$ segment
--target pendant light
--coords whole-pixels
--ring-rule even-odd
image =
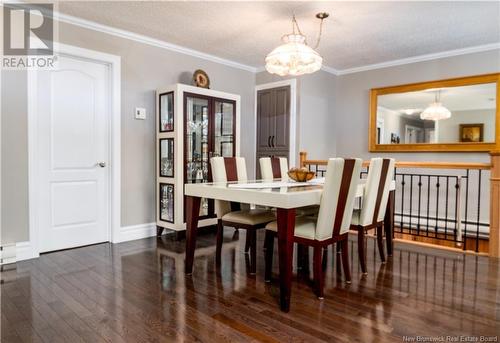
[[[266,64],[265,67],[268,72],[272,74],[276,74],[282,76],[291,75],[295,76],[305,74],[312,73],[321,69],[323,58],[314,50],[318,47],[321,38],[323,21],[330,15],[327,13],[319,13],[315,16],[321,20],[318,39],[314,49],[307,45],[306,37],[302,34],[294,14],[292,20],[292,33],[282,36],[283,44],[279,46],[270,52],[265,59]]]
[[[440,101],[440,90],[437,90],[435,96],[435,101],[432,103],[421,113],[420,118],[423,120],[430,120],[437,121],[447,119],[451,117],[451,112],[445,107],[444,107]]]

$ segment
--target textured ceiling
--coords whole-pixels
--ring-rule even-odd
[[[500,42],[500,2],[314,2],[150,2],[136,1],[132,2],[100,1],[96,2],[59,2],[59,12],[151,37],[251,66],[258,67],[263,66],[265,55],[280,43],[280,37],[291,30],[291,13],[295,13],[302,31],[307,36],[310,43],[314,45],[318,31],[318,21],[313,15],[324,10],[332,15],[325,21],[322,41],[318,50],[323,57],[325,65],[337,69],[345,69],[456,49],[460,49]]]

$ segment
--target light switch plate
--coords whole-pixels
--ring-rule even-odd
[[[146,109],[144,108],[135,108],[135,119],[141,120],[145,120],[146,118]]]

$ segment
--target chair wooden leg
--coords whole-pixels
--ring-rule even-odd
[[[382,263],[385,263],[386,259],[385,258],[384,248],[383,239],[383,226],[381,225],[377,227],[377,240],[378,248],[380,256]]]
[[[256,255],[256,232],[258,232],[254,229],[249,229],[251,230],[247,230],[248,237],[250,238],[250,274],[252,275],[256,274],[256,266],[257,262]]]
[[[342,264],[345,276],[346,281],[347,283],[351,283],[351,275],[349,263],[348,244],[348,239],[346,236],[346,238],[342,240],[341,244]]]
[[[386,212],[384,220],[384,227],[386,235],[386,239],[387,251],[388,256],[393,256],[393,245],[394,225],[394,221],[395,199],[395,190],[389,192],[389,196],[387,206]]]
[[[217,225],[216,244],[216,265],[220,267],[221,261],[221,252],[223,240],[223,225],[221,220],[220,219],[217,221]]]
[[[266,230],[265,237],[265,271],[265,282],[269,282],[271,281],[272,271],[273,257],[274,249],[274,241],[275,235],[272,231]]]
[[[297,273],[299,273],[300,272],[302,268],[303,254],[303,245],[301,244],[297,244],[297,252],[296,259]]]
[[[359,226],[358,229],[358,255],[359,261],[361,268],[363,274],[367,274],[366,258],[365,241],[365,231],[363,227]]]
[[[314,279],[315,293],[319,299],[323,299],[324,295],[324,282],[322,262],[322,257],[323,247],[314,247],[313,260]]]
[[[297,244],[298,257],[297,260],[297,266],[301,273],[308,274],[309,272],[309,247],[305,245],[301,244]]]
[[[323,272],[325,272],[327,268],[328,260],[328,247],[327,247],[323,248],[322,266]]]
[[[341,276],[342,273],[341,268],[341,246],[340,242],[337,242],[336,245],[335,250],[336,248],[336,254],[334,254],[336,261],[334,262],[336,266],[336,272],[338,276]]]
[[[244,251],[247,255],[249,253],[251,245],[251,236],[250,231],[247,231],[246,234],[245,247]]]

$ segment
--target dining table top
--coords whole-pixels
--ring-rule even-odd
[[[300,182],[276,180],[272,181],[256,180],[247,181],[225,182],[201,183],[185,184],[185,195],[189,196],[213,199],[275,207],[288,209],[313,205],[319,205],[323,190],[324,178],[319,178],[306,182]],[[366,179],[360,179],[356,191],[356,197],[362,197],[365,189]],[[390,190],[395,190],[395,181],[391,181]]]

